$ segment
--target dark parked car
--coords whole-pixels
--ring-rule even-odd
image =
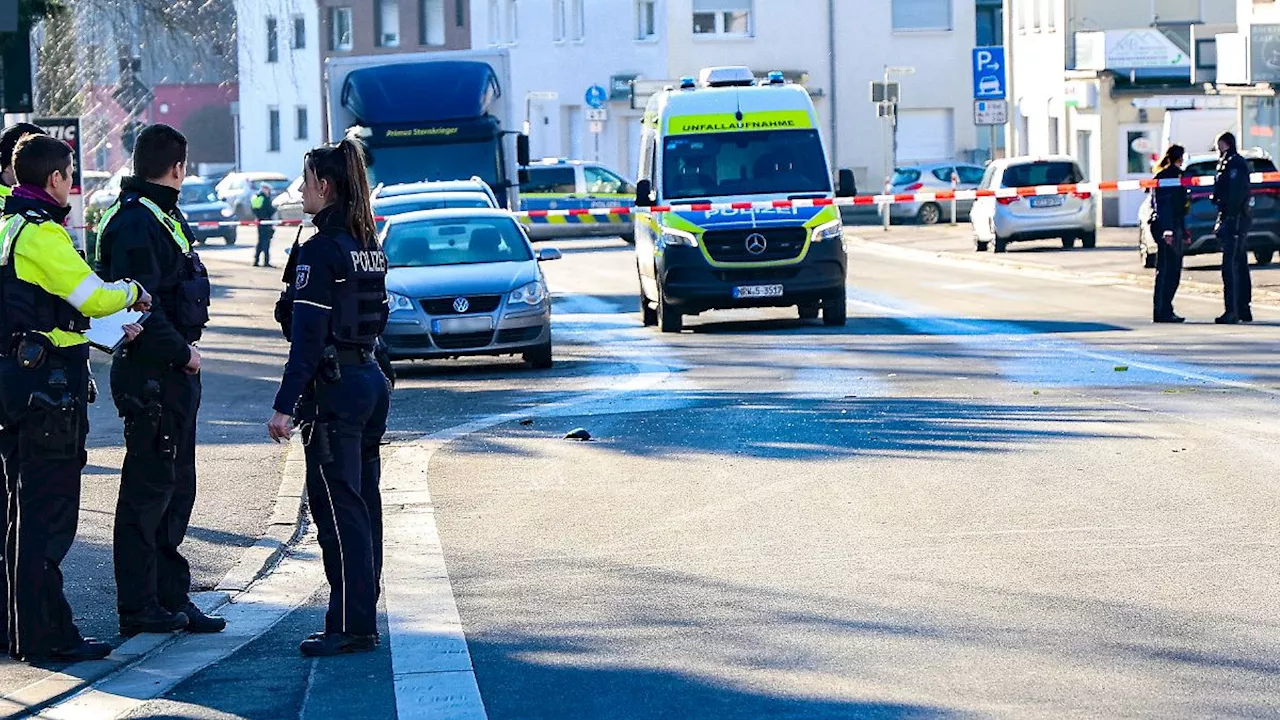
[[[1268,265],[1280,247],[1280,181],[1252,185],[1252,222],[1248,238],[1248,245],[1258,265]],[[1221,245],[1214,232],[1217,210],[1211,201],[1212,187],[1207,185],[1190,188],[1190,207],[1187,218],[1187,227],[1192,243],[1185,250],[1186,255],[1221,253]],[[1156,268],[1157,239],[1152,237],[1149,224],[1152,213],[1151,198],[1150,193],[1139,210],[1139,253],[1145,268]],[[1216,171],[1219,156],[1212,154],[1191,155],[1187,160],[1185,175],[1192,177],[1212,177]],[[1244,155],[1254,173],[1276,172],[1276,165],[1264,154],[1257,151],[1245,151]]]
[[[211,225],[201,226],[200,223],[226,222],[234,219],[234,212],[229,204],[219,199],[215,189],[215,184],[200,177],[188,177],[183,182],[179,198],[179,207],[188,221],[195,236],[192,240],[197,243],[206,243],[210,238],[221,237],[228,246],[236,243],[236,225]]]

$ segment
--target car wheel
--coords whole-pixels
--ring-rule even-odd
[[[987,252],[989,245],[988,241],[979,240],[975,238],[974,240],[975,252]]]
[[[548,342],[524,353],[523,360],[535,369],[551,369],[554,363],[553,358],[552,344],[549,340]]]
[[[658,316],[657,311],[645,294],[642,283],[641,286],[639,303],[644,327],[652,327],[658,325]]]
[[[1005,253],[1007,250],[1008,241],[997,236],[994,241],[993,249],[995,253]]]
[[[1071,236],[1061,237],[1061,244],[1064,249],[1072,249],[1075,244],[1075,238]]]
[[[237,240],[237,236],[235,232],[222,236],[226,245],[231,246],[236,244]]]
[[[1081,235],[1080,238],[1082,247],[1088,249],[1092,249],[1096,247],[1097,237],[1095,231]]]
[[[665,300],[665,298],[660,298],[657,302],[657,323],[661,332],[666,333],[680,333],[683,328],[683,316],[675,306]],[[659,290],[661,294],[661,288]]]
[[[1269,265],[1272,261],[1274,256],[1274,250],[1256,250],[1253,252],[1256,265],[1261,266]]]
[[[621,237],[624,242],[630,245],[635,246],[635,236],[633,232],[629,234],[623,234]]]
[[[813,320],[818,318],[820,310],[819,303],[810,303],[806,304],[798,305],[798,315],[801,320]]]
[[[847,300],[844,287],[828,295],[823,301],[822,305],[823,321],[824,325],[830,327],[844,327],[847,322]]]
[[[941,220],[942,214],[940,206],[937,203],[929,202],[923,205],[918,212],[917,217],[918,222],[923,225],[935,225]]]

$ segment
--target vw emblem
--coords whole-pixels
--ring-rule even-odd
[[[461,314],[466,313],[470,307],[469,301],[464,297],[458,297],[453,302],[452,306],[455,312]]]
[[[767,240],[761,233],[751,233],[745,240],[745,248],[751,255],[759,255],[765,252],[767,248]]]

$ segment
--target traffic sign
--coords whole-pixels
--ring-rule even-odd
[[[974,100],[974,124],[980,126],[1003,125],[1008,123],[1008,100]]]
[[[599,85],[593,85],[587,89],[584,97],[585,101],[588,106],[592,108],[598,109],[603,107],[608,97],[606,89]]]
[[[604,130],[604,123],[598,121],[594,121],[589,123],[589,129],[590,133],[595,134],[602,134]]]
[[[585,112],[586,120],[596,122],[603,122],[608,120],[608,110],[601,108],[587,108]]]
[[[975,100],[1005,100],[1007,96],[1005,57],[1005,49],[1001,46],[975,48],[972,52],[973,86]]]

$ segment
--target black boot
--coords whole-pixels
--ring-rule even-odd
[[[207,615],[192,602],[188,602],[186,606],[176,611],[188,617],[188,623],[185,628],[189,633],[217,633],[222,631],[226,628],[227,622],[224,617]]]
[[[103,659],[111,653],[112,649],[107,643],[93,638],[82,638],[80,642],[64,648],[55,649],[49,653],[49,658],[53,660],[77,662]]]
[[[323,631],[317,631],[308,636],[308,640],[314,640],[323,638],[326,633]],[[381,646],[381,636],[379,632],[375,632],[373,636],[375,645]]]
[[[354,653],[371,652],[375,650],[377,646],[376,635],[359,635],[347,633],[323,633],[318,637],[311,637],[301,643],[299,649],[304,656],[313,657],[323,657]]]
[[[177,631],[186,628],[189,622],[188,616],[182,612],[170,612],[157,604],[153,604],[138,613],[120,614],[120,633],[126,637],[132,637],[141,633],[165,633]]]
[[[1240,323],[1240,318],[1236,315],[1232,313],[1226,313],[1216,318],[1214,322],[1217,324],[1226,324],[1228,325]]]

